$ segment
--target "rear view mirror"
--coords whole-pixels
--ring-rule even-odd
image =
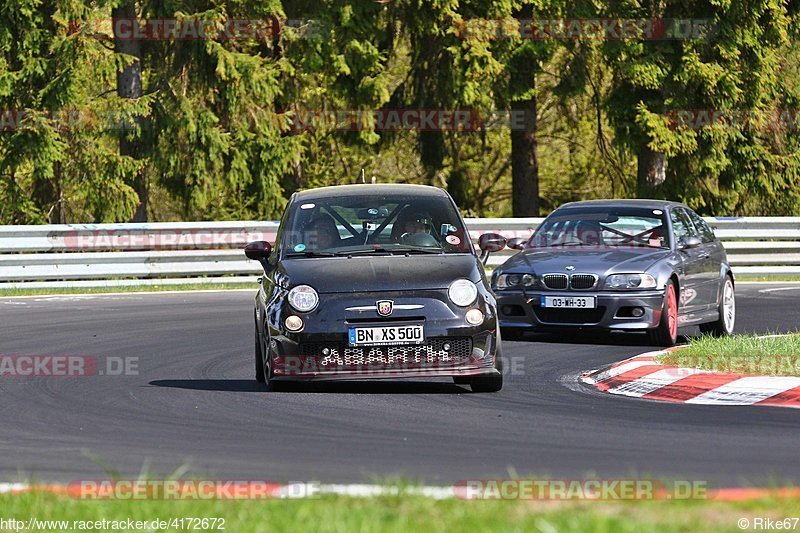
[[[514,238],[508,240],[507,245],[510,248],[516,250],[523,250],[528,241],[528,239],[518,237]]]
[[[387,208],[381,207],[382,208],[377,208],[359,209],[357,212],[357,216],[360,220],[365,221],[373,221],[386,218],[389,216],[389,212]]]

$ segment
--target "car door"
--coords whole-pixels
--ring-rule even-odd
[[[705,278],[706,258],[701,246],[694,248],[682,248],[682,243],[689,237],[700,238],[688,215],[683,209],[677,207],[670,210],[670,215],[675,245],[682,263],[682,271],[680,302],[681,313],[688,314],[702,312],[708,307],[707,296],[702,294]]]
[[[722,264],[726,256],[724,248],[722,244],[716,237],[713,231],[703,219],[697,213],[690,209],[685,209],[699,234],[703,244],[701,246],[705,253],[704,278],[705,281],[703,287],[705,294],[704,298],[712,309],[718,304],[719,291],[721,287],[721,282]]]

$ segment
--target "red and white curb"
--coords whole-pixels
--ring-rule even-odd
[[[763,405],[800,408],[800,377],[772,376],[756,376],[663,365],[657,361],[658,357],[676,348],[641,354],[601,369],[584,373],[578,380],[606,393],[639,398],[693,404],[722,405]]]
[[[259,498],[288,499],[313,499],[325,495],[337,495],[361,498],[366,498],[403,495],[424,497],[429,499],[440,500],[449,499],[457,497],[456,486],[401,486],[366,484],[325,484],[296,482],[287,484],[255,482],[260,486],[264,485],[267,491],[259,490],[258,494]],[[80,488],[72,485],[50,484],[0,483],[0,494],[20,494],[32,492],[46,492],[60,494],[77,498],[80,494]],[[215,497],[222,499],[237,499],[226,495],[223,490],[219,493],[210,495],[208,499]]]
[[[485,496],[470,496],[464,485],[440,486],[400,486],[365,484],[336,484],[293,483],[285,485],[274,485],[270,493],[257,499],[315,499],[323,495],[338,495],[356,498],[371,498],[389,496],[414,496],[437,500],[459,499],[463,500],[498,499],[508,499],[499,494],[495,495],[489,493]],[[713,501],[743,501],[770,498],[800,498],[800,487],[777,487],[773,488],[751,487],[724,487],[708,489],[702,499]],[[0,495],[18,495],[34,492],[52,493],[65,497],[80,498],[68,485],[48,484],[0,483]],[[553,500],[573,500],[577,498],[553,498]],[[579,499],[592,500],[596,498],[589,497]],[[554,480],[563,484],[565,480]],[[493,480],[502,483],[506,480]],[[520,480],[509,480],[513,483]],[[587,479],[580,482],[586,483]]]

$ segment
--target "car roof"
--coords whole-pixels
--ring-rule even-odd
[[[402,195],[410,197],[424,197],[439,196],[446,197],[447,193],[442,189],[436,187],[424,185],[404,184],[353,184],[349,185],[344,185],[324,187],[295,192],[295,200],[311,200],[315,199],[337,197],[346,195],[369,196],[374,195],[378,196],[389,195]]]
[[[556,210],[571,208],[600,207],[630,207],[648,209],[668,209],[676,207],[686,207],[684,204],[665,200],[649,199],[602,199],[598,200],[593,200],[565,203]]]

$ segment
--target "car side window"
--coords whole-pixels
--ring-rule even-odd
[[[692,210],[687,210],[690,217],[696,228],[703,243],[707,243],[714,242],[716,237],[713,231],[710,227],[697,213]]]
[[[670,214],[674,233],[675,235],[676,242],[680,242],[681,239],[692,236],[699,237],[697,232],[691,222],[691,221],[681,208],[676,208],[671,210]]]

